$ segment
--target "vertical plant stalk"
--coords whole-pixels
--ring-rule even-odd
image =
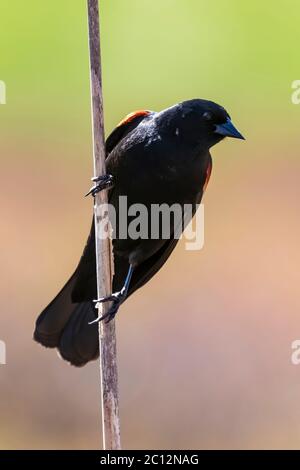
[[[100,362],[102,418],[103,440],[103,448],[109,450],[121,449],[120,434],[118,383],[115,323],[113,319],[110,323],[99,322],[99,340]],[[94,175],[99,176],[106,174],[105,163],[105,151],[103,105],[101,65],[99,11],[98,0],[87,0],[89,33],[90,67],[93,129]],[[111,239],[103,236],[103,220],[108,221],[107,208],[107,190],[98,193],[95,198],[94,214],[95,220],[97,279],[98,298],[110,295],[112,291],[112,275],[113,269]],[[104,303],[99,305],[99,315],[104,314],[109,307],[109,303]]]

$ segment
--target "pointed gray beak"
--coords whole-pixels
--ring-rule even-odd
[[[235,127],[232,123],[230,119],[228,118],[226,122],[223,124],[216,125],[215,132],[216,133],[221,135],[227,137],[235,138],[245,140],[245,139],[242,135]]]

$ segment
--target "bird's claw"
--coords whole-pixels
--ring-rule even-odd
[[[91,322],[89,322],[90,325],[96,323],[100,322],[105,320],[105,323],[108,323],[115,318],[115,316],[120,306],[121,302],[114,302],[113,304],[105,314],[101,316],[99,316],[94,320]],[[94,306],[97,307],[97,304]]]
[[[121,288],[121,291],[112,294],[112,295],[93,300],[95,304],[95,308],[98,308],[101,303],[112,301],[112,305],[109,309],[104,315],[100,316],[99,315],[96,319],[89,323],[90,324],[97,323],[101,321],[105,320],[105,323],[109,323],[112,319],[113,320],[120,306],[125,299],[126,295],[125,294],[125,290]]]
[[[114,183],[114,179],[112,175],[108,174],[97,177],[93,177],[92,180],[96,184],[92,187],[91,187],[89,191],[85,196],[87,196],[91,194],[93,197],[99,192],[105,189],[109,189],[113,187]]]
[[[121,303],[123,300],[125,292],[122,290],[118,292],[116,292],[108,296],[99,298],[92,301],[96,304],[95,306],[96,308],[100,306],[98,304],[111,301],[115,303]]]

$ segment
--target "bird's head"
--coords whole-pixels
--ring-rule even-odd
[[[222,107],[214,102],[200,99],[192,99],[194,100],[185,101],[165,110],[161,113],[169,128],[172,127],[177,136],[196,145],[204,146],[209,148],[219,142],[226,137],[230,137],[240,139],[244,139],[241,133],[234,126],[227,111]]]

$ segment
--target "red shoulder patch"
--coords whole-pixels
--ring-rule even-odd
[[[123,126],[121,125],[127,124],[133,121],[137,118],[139,117],[143,117],[148,116],[151,112],[147,110],[137,110],[127,115],[117,126],[118,127]]]
[[[212,170],[212,165],[210,162],[209,164],[206,171],[206,178],[203,188],[203,195],[206,190],[207,186],[209,182]]]

